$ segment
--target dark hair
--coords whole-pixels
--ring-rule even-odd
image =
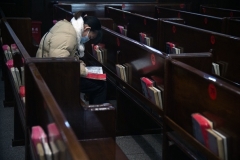
[[[94,16],[85,16],[88,15],[84,12],[79,11],[75,13],[74,17],[76,20],[81,16],[83,18],[84,24],[87,24],[90,28],[91,26],[91,30],[89,31],[92,31],[96,33],[97,34],[96,39],[95,37],[92,41],[92,43],[96,44],[100,42],[102,38],[101,24],[98,18]]]

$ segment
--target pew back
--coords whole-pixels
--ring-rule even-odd
[[[222,8],[212,7],[201,5],[200,8],[200,13],[213,16],[220,17],[240,17],[240,12],[239,10],[227,9]]]
[[[240,67],[238,62],[240,58],[238,53],[240,40],[238,37],[234,37],[223,34],[218,33],[209,31],[188,26],[172,22],[162,21],[160,25],[162,28],[161,30],[160,43],[159,45],[161,50],[165,51],[166,42],[171,42],[175,43],[184,48],[184,53],[201,52],[211,51],[213,54],[213,61],[216,62],[223,61],[228,63],[227,72],[221,77],[223,77],[237,83],[240,83],[240,77],[236,74],[239,67]]]
[[[193,138],[193,126],[191,116],[192,113],[199,113],[203,115],[212,121],[216,124],[216,129],[218,129],[224,133],[228,134],[229,138],[228,159],[239,159],[240,154],[238,150],[240,143],[240,131],[239,127],[240,122],[238,117],[240,113],[238,104],[240,93],[239,87],[231,83],[227,83],[223,81],[218,78],[205,73],[190,66],[175,60],[168,60],[166,66],[166,74],[165,79],[166,83],[165,88],[166,89],[165,96],[165,106],[164,110],[166,121],[166,125],[175,131],[190,144],[195,147],[195,150],[198,150],[205,154],[206,157],[210,159],[218,159],[207,148],[203,146]]]
[[[183,19],[185,23],[184,24],[195,27],[208,30],[217,32],[222,33],[224,28],[223,28],[226,22],[226,20],[222,18],[205,15],[196,13],[178,10],[170,9],[157,6],[155,8],[155,18],[168,18],[173,17],[181,18]]]
[[[47,125],[54,122],[57,126],[70,155],[71,159],[88,159],[86,154],[82,147],[78,142],[77,138],[71,128],[71,124],[65,117],[61,108],[58,104],[45,81],[41,75],[35,64],[28,60],[25,68],[26,76],[26,111],[26,122],[27,130],[26,128],[27,138],[26,151],[29,159],[31,159],[35,156],[30,154],[35,152],[30,153],[31,145],[31,135],[30,131],[32,126],[40,125],[44,129],[46,134],[48,134],[47,129]]]
[[[139,14],[135,14],[127,11],[125,11],[111,7],[106,6],[105,8],[106,12],[106,16],[113,19],[115,26],[114,30],[120,33],[120,32],[117,26],[118,25],[124,26],[125,29],[127,29],[127,37],[137,41],[140,41],[140,37],[139,33],[145,33],[149,36],[152,37],[153,41],[151,46],[156,49],[159,49],[159,45],[158,47],[159,41],[159,33],[160,35],[159,24],[160,23],[159,19],[151,18],[153,17],[144,16]],[[174,21],[179,23],[183,23],[183,20],[179,18],[167,18],[164,20]]]

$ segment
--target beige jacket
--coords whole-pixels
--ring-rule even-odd
[[[45,34],[41,40],[36,56],[37,57],[41,58],[46,57],[69,57],[80,56],[80,57],[84,56],[84,45],[80,43],[81,38],[81,34],[83,30],[83,23],[84,25],[82,18],[80,17],[76,22],[75,18],[73,21],[75,21],[70,23],[70,22],[66,20],[63,20],[58,22],[51,28],[49,32]],[[85,65],[81,60],[80,65],[80,75],[84,77],[87,73],[87,71],[85,67]],[[76,53],[78,48],[80,55]],[[78,24],[75,23],[77,22]]]

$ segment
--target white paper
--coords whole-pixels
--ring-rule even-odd
[[[89,66],[87,67],[86,67],[89,73],[103,74],[103,72],[102,67],[96,66]]]

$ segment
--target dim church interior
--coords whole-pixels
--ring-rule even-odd
[[[162,134],[151,134],[146,135],[124,136],[115,138],[117,143],[130,160],[157,160],[162,159]],[[4,107],[2,102],[4,99],[4,84],[2,80],[0,80],[0,160],[23,160],[25,157],[25,146],[18,146],[12,147],[12,140],[14,132],[13,128],[14,118],[14,112],[13,107]],[[179,150],[173,147],[174,153],[172,159],[189,159],[183,155]],[[3,64],[0,63],[0,79],[2,76],[2,70],[1,68]]]
[[[130,160],[158,160],[163,158],[161,153],[162,149],[162,134],[151,134],[149,135],[145,135],[125,136],[117,137],[116,140],[117,143],[126,155]],[[25,146],[16,146],[12,147],[12,140],[14,132],[13,127],[14,121],[13,116],[14,118],[14,111],[13,107],[4,107],[2,103],[4,99],[4,84],[2,80],[0,82],[0,139],[0,160],[25,160]],[[183,155],[180,151],[173,147],[174,155],[173,159],[179,159],[180,155],[184,160],[189,159]],[[0,64],[0,77],[2,77],[2,64]]]

